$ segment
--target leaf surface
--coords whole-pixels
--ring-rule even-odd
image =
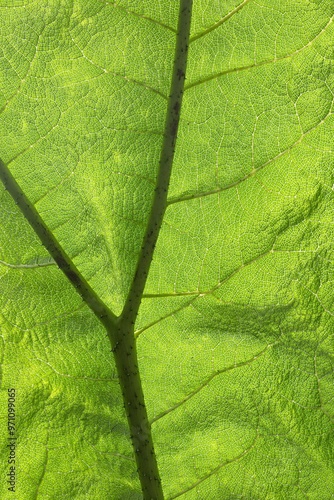
[[[328,500],[334,496],[333,315],[332,265],[333,215],[333,3],[329,1],[226,1],[195,0],[186,85],[167,207],[136,325],[140,369],[166,500],[299,499]],[[178,2],[124,1],[117,2],[53,0],[42,6],[40,1],[1,0],[0,155],[45,222],[95,292],[117,315],[121,312],[134,273],[154,192],[173,62]],[[141,495],[112,354],[103,328],[52,260],[7,192],[1,190],[0,268],[2,398],[1,467],[3,479],[7,472],[7,388],[17,389],[17,499],[141,499]],[[1,498],[12,498],[3,480]]]

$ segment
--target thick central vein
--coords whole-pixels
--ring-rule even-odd
[[[180,11],[174,62],[170,93],[168,100],[167,111],[162,146],[159,164],[159,169],[152,206],[134,277],[121,317],[126,318],[133,322],[135,321],[146,282],[155,247],[163,219],[167,204],[167,195],[174,155],[181,109],[184,87],[189,39],[192,4],[192,0],[181,0]]]

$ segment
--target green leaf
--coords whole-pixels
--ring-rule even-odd
[[[194,1],[184,97],[166,209],[135,326],[135,333],[142,384],[165,498],[169,500],[303,499],[328,500],[334,497],[334,379],[332,255],[333,251],[333,61],[334,9],[332,0]],[[130,291],[154,198],[173,69],[179,2],[72,0],[1,0],[0,107],[0,156],[38,214],[88,286],[115,316],[120,316]],[[8,192],[0,189],[1,217],[0,233],[1,431],[1,499],[104,499],[127,500],[142,498],[116,367],[105,329],[53,260]],[[8,391],[16,388],[16,493],[8,492]]]

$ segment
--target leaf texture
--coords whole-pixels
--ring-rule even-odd
[[[169,500],[300,499],[327,500],[334,498],[333,313],[332,260],[333,244],[333,62],[334,8],[332,0],[195,1],[184,98],[167,207],[136,324],[140,368],[165,496]],[[1,0],[0,5],[1,27],[0,79],[0,155],[45,222],[95,292],[117,315],[121,312],[133,276],[154,193],[173,61],[178,2],[74,0]],[[9,386],[17,389],[17,499],[141,499],[141,495],[112,354],[104,330],[46,252],[7,192],[1,189],[0,265],[1,379],[2,389],[1,474],[4,479],[8,468],[6,400]],[[1,498],[12,498],[3,480]]]

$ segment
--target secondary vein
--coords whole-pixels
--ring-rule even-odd
[[[0,177],[5,187],[27,220],[38,236],[42,243],[49,252],[58,266],[70,281],[80,295],[101,322],[110,329],[110,324],[116,325],[117,318],[102,300],[98,296],[85,279],[55,237],[34,206],[23,191],[4,162],[0,158]]]

